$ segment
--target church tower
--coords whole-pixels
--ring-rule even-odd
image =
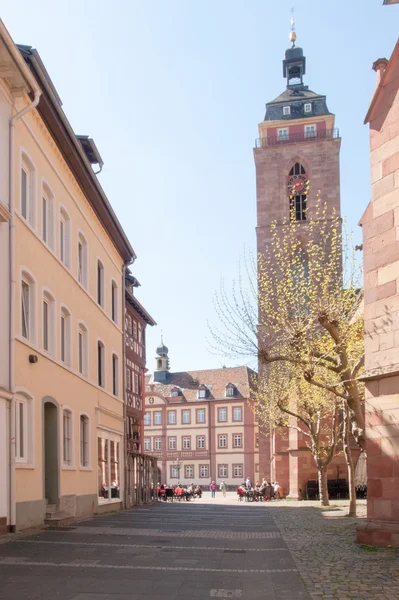
[[[292,46],[286,50],[283,62],[283,75],[286,80],[286,89],[277,97],[266,105],[265,119],[258,126],[259,136],[255,144],[254,154],[256,170],[257,218],[257,252],[263,253],[270,237],[270,227],[273,222],[281,225],[290,215],[303,225],[306,240],[306,225],[315,207],[318,197],[330,210],[340,214],[340,176],[339,165],[340,143],[339,133],[335,126],[335,117],[328,109],[325,96],[312,91],[303,83],[306,70],[306,59],[301,48],[297,46],[293,19],[290,39]],[[307,475],[300,472],[310,454],[296,434],[290,433],[283,436],[276,435],[268,437],[261,435],[259,441],[259,476],[278,481],[294,497],[298,494],[302,479]]]
[[[157,347],[156,352],[156,367],[154,371],[154,382],[166,383],[167,381],[170,366],[168,354],[168,349],[163,342],[163,338],[161,338],[161,344]]]

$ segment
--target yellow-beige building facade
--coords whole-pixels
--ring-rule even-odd
[[[262,475],[259,471],[259,440],[258,427],[249,403],[255,373],[246,367],[226,368],[173,373],[169,371],[168,348],[162,343],[157,347],[156,368],[153,374],[146,377],[144,428],[144,450],[157,458],[161,484],[182,485],[198,484],[208,490],[210,482],[214,480],[219,484],[223,479],[230,489],[234,489],[249,477],[254,484]]]
[[[1,22],[0,121],[1,134],[0,259],[0,339],[2,360],[0,368],[0,524],[10,531],[42,523],[46,518],[58,520],[119,508],[123,497],[124,420],[123,385],[123,330],[124,268],[136,257],[99,183],[93,167],[101,169],[102,161],[93,141],[86,136],[75,135],[63,111],[61,101],[36,50],[25,46],[15,46]]]

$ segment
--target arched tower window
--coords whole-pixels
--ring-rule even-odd
[[[291,219],[298,221],[306,221],[307,199],[308,183],[308,179],[304,168],[301,164],[297,162],[292,167],[289,172],[288,179],[288,190],[290,201],[290,211]]]

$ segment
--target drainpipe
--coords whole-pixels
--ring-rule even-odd
[[[9,211],[11,215],[9,223],[9,266],[10,280],[9,309],[9,390],[11,395],[10,400],[9,428],[10,433],[9,472],[9,529],[13,534],[16,530],[15,473],[15,456],[16,452],[15,441],[15,424],[16,420],[15,409],[15,295],[16,285],[15,262],[15,213],[14,192],[15,146],[15,122],[37,106],[42,92],[9,34],[2,21],[0,19],[0,36],[3,40],[12,59],[33,92],[33,101],[11,118],[9,134]],[[11,111],[14,111],[14,104]]]

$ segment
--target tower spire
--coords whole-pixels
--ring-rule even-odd
[[[292,48],[296,47],[295,46],[295,42],[297,38],[295,28],[294,9],[295,8],[291,8],[291,18],[290,20],[291,28],[289,36],[289,38],[292,43]]]

